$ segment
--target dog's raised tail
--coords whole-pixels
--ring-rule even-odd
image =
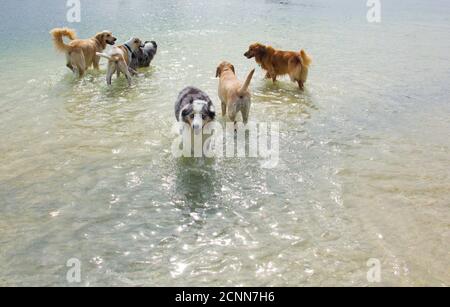
[[[255,71],[255,69],[253,69],[249,74],[247,77],[247,78],[243,85],[239,90],[239,94],[243,94],[248,90],[248,86],[249,87]]]
[[[57,50],[63,52],[68,52],[72,51],[72,47],[64,43],[63,38],[63,37],[67,37],[71,40],[77,39],[76,38],[76,34],[74,30],[67,28],[56,28],[52,30],[51,29],[50,33],[52,36],[54,44]]]
[[[307,66],[309,66],[312,62],[312,58],[302,49],[300,52],[301,60],[302,58],[302,63]]]

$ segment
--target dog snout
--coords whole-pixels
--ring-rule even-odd
[[[106,41],[106,43],[110,45],[114,45],[117,40],[117,38],[113,37],[111,39]]]
[[[198,124],[194,124],[193,127],[194,130],[199,130],[200,129],[200,125]]]

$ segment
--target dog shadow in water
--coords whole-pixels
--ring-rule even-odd
[[[185,204],[179,209],[186,210],[186,205],[187,205],[190,212],[194,212],[198,209],[202,209],[206,208],[206,203],[211,202],[215,196],[215,191],[217,184],[216,173],[214,169],[214,162],[212,159],[202,158],[179,158],[176,162],[175,166],[176,170],[175,191],[175,198],[182,200]]]
[[[139,68],[137,69],[138,75],[133,78],[137,78],[138,81],[141,81],[141,79],[150,78],[155,74],[156,70],[156,69],[153,65],[149,67]]]
[[[314,98],[310,91],[306,88],[302,91],[292,84],[287,82],[279,81],[274,83],[270,80],[265,80],[255,87],[253,94],[253,98],[252,102],[261,106],[267,114],[280,118],[280,116],[296,116],[301,114],[307,117],[311,116],[313,112],[319,109],[315,103]]]

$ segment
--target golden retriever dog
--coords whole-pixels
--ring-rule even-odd
[[[107,82],[108,85],[111,85],[112,80],[112,76],[116,71],[119,78],[121,72],[125,75],[129,86],[131,86],[131,73],[136,74],[138,73],[129,66],[132,59],[132,54],[137,50],[144,47],[142,41],[138,38],[132,38],[124,44],[113,48],[108,54],[97,52],[97,56],[103,57],[108,59]]]
[[[231,63],[224,61],[217,67],[216,74],[216,78],[220,77],[218,92],[222,107],[222,115],[226,116],[228,111],[228,116],[231,121],[236,123],[236,116],[240,111],[244,122],[246,125],[248,121],[251,103],[251,95],[248,89],[254,73],[255,69],[252,70],[247,77],[246,81],[243,83],[238,80],[235,72],[235,68]]]
[[[95,54],[98,52],[102,52],[106,47],[106,45],[114,45],[117,39],[109,31],[105,31],[98,33],[93,37],[89,39],[77,39],[75,31],[67,28],[55,28],[49,33],[52,35],[54,44],[57,50],[66,54],[67,63],[67,67],[80,77],[82,77],[87,69],[92,66],[98,70],[100,58]],[[67,37],[71,40],[68,44],[64,43],[63,37]]]
[[[304,88],[304,84],[307,80],[309,67],[311,65],[312,61],[311,57],[303,50],[299,52],[277,50],[270,46],[267,46],[257,43],[250,46],[248,51],[243,55],[249,59],[254,57],[257,63],[266,71],[267,71],[266,78],[271,78],[275,83],[277,76],[289,75],[293,83],[296,82],[302,91]]]

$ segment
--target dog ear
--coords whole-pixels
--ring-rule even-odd
[[[103,49],[107,47],[106,46],[105,33],[104,32],[100,32],[95,35],[95,38],[100,44]]]
[[[216,115],[215,108],[213,104],[211,104],[209,108],[209,116],[213,121]]]
[[[190,106],[184,109],[183,110],[181,114],[182,117],[185,117],[189,115],[192,111],[192,106]]]
[[[266,55],[267,51],[267,47],[261,44],[257,44],[255,48],[254,49],[255,55],[259,56],[261,57]]]
[[[234,74],[236,74],[234,65],[231,65],[231,70],[232,70]]]
[[[216,70],[216,78],[220,77],[221,71],[221,66],[218,66]]]
[[[95,38],[100,41],[103,42],[104,42],[105,38],[105,32],[100,32],[96,34]]]

